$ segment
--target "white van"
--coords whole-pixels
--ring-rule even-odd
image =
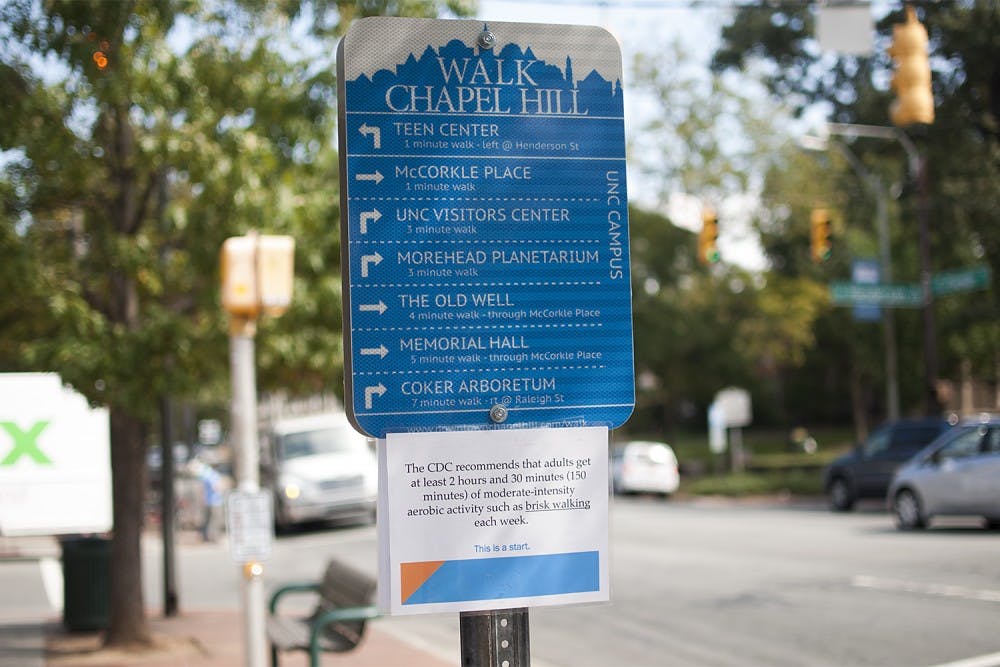
[[[285,528],[298,523],[331,519],[358,520],[369,522],[374,521],[377,492],[377,462],[371,442],[352,428],[343,412],[277,420],[264,435],[263,478],[275,493],[275,523],[278,528]]]

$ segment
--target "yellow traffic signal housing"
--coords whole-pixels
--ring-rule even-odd
[[[720,256],[717,246],[718,231],[717,228],[717,218],[714,209],[707,207],[702,211],[703,224],[698,239],[698,260],[703,264],[712,264],[716,263],[720,260]]]
[[[895,62],[896,68],[890,84],[896,93],[896,99],[890,107],[890,114],[893,125],[906,126],[920,123],[931,124],[934,120],[934,102],[931,84],[931,73],[928,54],[928,32],[918,20],[912,7],[906,6],[906,23],[893,25],[893,40],[888,52]]]
[[[828,211],[823,208],[817,208],[812,210],[810,221],[811,223],[811,252],[812,260],[818,263],[826,261],[832,256],[832,245],[830,235],[830,223]]]

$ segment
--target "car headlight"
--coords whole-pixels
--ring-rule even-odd
[[[309,495],[311,491],[310,484],[306,481],[295,477],[287,476],[283,476],[280,480],[280,494],[283,500],[292,501],[302,500]]]

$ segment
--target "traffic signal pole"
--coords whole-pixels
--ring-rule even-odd
[[[849,137],[862,137],[896,141],[902,146],[907,156],[909,178],[917,186],[917,200],[916,213],[918,228],[919,262],[920,283],[922,292],[923,356],[925,369],[924,410],[928,417],[939,413],[941,408],[937,395],[938,359],[936,337],[936,325],[933,308],[933,298],[931,286],[931,261],[929,220],[930,212],[929,186],[927,175],[927,157],[921,155],[915,144],[903,130],[892,127],[835,123],[827,123],[827,130],[830,134]]]
[[[925,374],[925,413],[929,416],[939,413],[941,408],[937,392],[938,363],[935,319],[933,307],[931,260],[929,223],[930,209],[927,172],[927,157],[923,156],[918,159],[916,178],[918,191],[917,200],[917,212],[919,231],[920,282],[921,286]]]

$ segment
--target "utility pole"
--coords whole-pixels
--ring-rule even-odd
[[[259,452],[257,434],[255,347],[256,321],[261,312],[277,316],[286,310],[291,300],[294,241],[288,236],[261,236],[253,232],[246,236],[227,239],[222,248],[222,304],[230,316],[230,356],[232,391],[231,420],[238,492],[252,498],[259,492]],[[251,667],[265,667],[267,651],[266,640],[266,616],[262,558],[245,558],[240,564],[246,666]]]
[[[820,137],[805,136],[800,141],[800,146],[807,150],[826,150],[831,142],[849,162],[855,173],[871,192],[876,202],[875,226],[878,238],[881,281],[885,283],[892,283],[891,246],[888,219],[887,193],[879,176],[866,168],[854,152],[844,143],[840,141],[830,142]],[[895,316],[891,307],[881,307],[881,314],[885,355],[886,395],[886,416],[888,420],[897,420],[900,415],[898,357],[898,348],[895,323]],[[829,134],[841,134],[834,129],[829,129]],[[839,127],[855,127],[843,125]]]
[[[933,308],[933,297],[931,283],[930,232],[929,213],[929,190],[927,176],[927,158],[921,154],[908,135],[901,129],[880,126],[828,123],[826,128],[830,134],[851,137],[863,137],[897,141],[902,146],[907,156],[909,178],[915,183],[918,192],[916,210],[918,230],[920,284],[922,291],[923,349],[925,373],[924,408],[927,415],[937,414],[940,410],[936,388],[938,369],[938,360],[936,342],[936,327]]]

